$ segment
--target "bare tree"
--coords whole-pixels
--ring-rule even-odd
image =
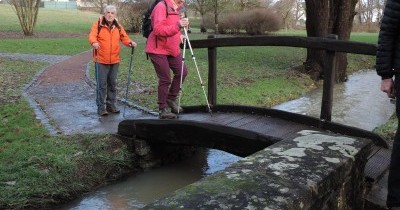
[[[13,9],[17,15],[22,29],[25,36],[32,36],[34,32],[34,28],[36,24],[38,12],[39,12],[40,0],[9,0],[7,1],[11,4]]]
[[[213,12],[214,16],[215,32],[217,35],[218,31],[218,18],[221,12],[226,8],[228,8],[228,5],[232,3],[231,2],[230,0],[207,0],[210,6],[214,9]]]
[[[99,9],[99,12],[100,14],[103,13],[104,7],[107,5],[113,5],[119,2],[118,0],[87,0],[87,2],[89,2],[93,4],[93,5]]]
[[[206,32],[205,23],[205,16],[207,12],[208,11],[210,10],[210,6],[208,3],[210,2],[207,0],[190,0],[186,3],[188,3],[190,7],[191,7],[200,14],[201,18],[201,23],[200,27],[202,32]]]
[[[381,20],[382,20],[384,8],[386,4],[387,0],[376,0],[376,4],[375,2],[377,12],[376,19],[377,17],[376,21],[378,21],[376,22],[380,24]]]
[[[296,25],[305,14],[305,1],[303,0],[295,0],[295,6],[294,10],[295,8],[294,15],[295,23]]]
[[[358,13],[359,23],[361,24],[365,24],[369,27],[372,25],[376,25],[376,23],[380,23],[383,13],[384,7],[386,3],[387,0],[360,0],[357,6],[358,10],[357,9]]]
[[[237,4],[240,11],[244,11],[246,10],[255,8],[260,7],[260,3],[261,4],[259,0],[236,0],[238,1],[233,3],[236,4]]]
[[[274,7],[278,12],[281,16],[283,26],[286,30],[290,28],[294,19],[294,11],[296,0],[280,0],[275,3]]]
[[[359,10],[361,19],[361,23],[365,23],[367,26],[371,26],[373,22],[374,13],[375,9],[375,1],[377,0],[361,0],[359,4],[360,9]]]

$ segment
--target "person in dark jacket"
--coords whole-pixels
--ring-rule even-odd
[[[397,98],[396,103],[396,114],[398,119],[400,119],[400,77],[398,78],[400,71],[400,1],[396,0],[388,0],[385,8],[378,39],[378,46],[376,58],[376,70],[378,75],[382,77],[380,89],[387,94],[389,98]],[[389,169],[387,207],[400,210],[400,134],[399,123],[397,129],[394,139],[391,158],[391,161]]]
[[[190,21],[186,18],[182,18],[182,12],[184,8],[184,0],[165,0],[165,3],[161,1],[157,4],[152,12],[151,17],[153,30],[150,34],[146,43],[146,52],[149,56],[156,72],[158,79],[158,97],[159,117],[162,119],[173,119],[178,117],[175,113],[181,113],[183,110],[178,104],[176,99],[178,98],[181,82],[183,82],[187,74],[187,67],[182,62],[182,57],[180,51],[180,44],[183,40],[184,36],[180,34],[183,27],[188,27]],[[174,74],[171,82],[171,69]]]
[[[136,42],[132,41],[129,37],[121,24],[117,21],[116,16],[117,12],[115,6],[111,5],[107,5],[104,9],[104,14],[99,19],[93,23],[91,30],[88,36],[88,41],[94,50],[94,54],[93,58],[94,62],[98,63],[98,67],[96,75],[98,84],[98,94],[96,99],[96,103],[98,107],[97,111],[99,115],[103,116],[109,113],[119,113],[120,111],[116,105],[117,89],[117,76],[120,60],[120,42],[128,47],[135,47],[137,46]]]

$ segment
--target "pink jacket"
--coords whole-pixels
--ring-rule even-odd
[[[146,53],[160,54],[165,55],[170,55],[175,57],[180,55],[180,30],[179,23],[180,17],[179,12],[184,5],[180,5],[176,10],[173,9],[172,0],[165,0],[167,4],[167,9],[165,8],[165,4],[161,1],[157,4],[153,10],[151,15],[153,31],[150,34],[147,40],[146,47]],[[166,12],[168,11],[168,17]]]

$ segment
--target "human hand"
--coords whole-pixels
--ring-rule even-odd
[[[92,44],[92,47],[97,50],[97,49],[101,48],[100,47],[99,43],[96,42]]]
[[[188,18],[181,18],[179,21],[179,25],[181,28],[186,27],[189,25],[189,21]]]
[[[387,78],[389,79],[383,79],[381,82],[381,91],[385,92],[386,94],[387,92],[388,97],[391,98],[395,98],[394,83],[393,79],[391,78]]]
[[[128,45],[131,47],[136,47],[137,45],[137,43],[133,41]]]
[[[184,43],[186,38],[186,36],[182,34],[181,33],[180,38],[181,43]]]

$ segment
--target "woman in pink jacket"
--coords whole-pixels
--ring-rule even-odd
[[[173,119],[177,117],[174,113],[183,112],[182,108],[178,106],[176,101],[179,94],[180,84],[182,69],[182,57],[180,51],[180,44],[184,37],[181,33],[181,29],[188,26],[189,22],[187,18],[181,18],[184,8],[183,4],[185,0],[164,0],[165,2],[160,1],[153,10],[151,16],[153,30],[149,36],[146,45],[146,52],[149,56],[153,64],[159,80],[158,83],[158,97],[159,115],[160,119]],[[187,74],[187,70],[186,66],[183,66],[182,82]],[[173,73],[173,77],[171,82],[171,69]]]

